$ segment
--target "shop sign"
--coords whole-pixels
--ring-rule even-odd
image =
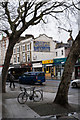
[[[48,64],[53,63],[53,60],[46,60],[42,61],[42,64]]]
[[[50,52],[50,42],[37,41],[34,41],[34,51],[37,52]]]
[[[59,59],[54,59],[54,64],[64,64],[65,63],[67,58],[57,58]]]

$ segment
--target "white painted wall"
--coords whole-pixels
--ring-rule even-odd
[[[55,42],[53,42],[53,39],[46,36],[47,35],[43,35],[41,36],[37,37],[39,38],[34,39],[31,45],[31,49],[32,47],[31,51],[32,61],[39,61],[53,59],[55,56]],[[39,41],[50,42],[50,52],[36,52],[34,51],[34,47],[33,42],[35,41]]]
[[[57,58],[64,58],[65,56],[65,47],[63,47],[55,49],[55,52],[57,52],[57,56],[54,57]],[[61,50],[62,51],[63,49],[63,56],[62,54]]]
[[[32,61],[36,61],[49,60],[54,58],[54,57],[53,53],[48,52],[50,53],[46,52],[48,53],[45,52],[33,52],[32,55]],[[34,58],[35,58],[35,59],[34,60]]]

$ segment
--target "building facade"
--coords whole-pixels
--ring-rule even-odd
[[[11,65],[14,67],[24,67],[29,68],[26,70],[31,71],[43,71],[45,72],[47,79],[49,76],[49,78],[53,77],[57,79],[60,79],[62,75],[64,69],[64,65],[66,61],[68,55],[70,51],[70,46],[69,44],[71,39],[67,40],[69,41],[69,43],[66,43],[65,44],[61,42],[62,43],[58,42],[58,43],[51,38],[46,35],[43,34],[41,35],[40,36],[36,38],[32,37],[28,38],[26,36],[21,38],[18,43],[16,43],[15,47],[14,45],[13,53],[11,61]],[[8,45],[9,42],[8,37],[3,37],[3,38],[0,42],[0,65],[2,65],[4,64],[4,60],[6,52]],[[79,75],[79,69],[80,71],[79,65],[77,68],[77,64],[75,69],[76,71],[76,76],[78,72]]]
[[[26,39],[26,37],[14,46],[13,54],[12,58],[13,60],[13,64],[16,66],[21,65],[19,66],[24,67],[31,66],[31,69],[34,71],[42,71],[42,62],[43,60],[47,60],[49,57],[49,59],[53,59],[55,56],[55,41],[54,43],[52,38],[47,36],[43,34],[36,38],[32,38]]]
[[[48,60],[50,60],[54,58],[55,56],[55,41],[54,43],[52,38],[45,35],[40,35],[40,36],[35,39],[34,38],[33,45],[34,43],[33,47],[32,58],[33,66],[33,70],[37,70],[36,71],[39,69],[39,65],[42,71],[43,66],[42,65],[42,61],[50,59]]]

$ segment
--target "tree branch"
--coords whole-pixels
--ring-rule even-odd
[[[72,0],[73,5],[76,9],[80,10],[80,8],[79,8],[75,5],[73,1]],[[80,2],[78,3],[76,4],[80,4]]]
[[[11,30],[13,30],[13,25],[10,17],[10,13],[8,9],[8,2],[6,2],[3,4],[3,8],[5,8],[5,14],[7,15],[9,24],[10,24]]]

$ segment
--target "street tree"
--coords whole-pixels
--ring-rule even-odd
[[[56,96],[54,102],[55,103],[62,105],[66,107],[70,106],[69,105],[68,100],[68,93],[71,80],[72,76],[72,75],[74,68],[75,65],[77,60],[79,59],[80,55],[80,30],[79,26],[80,28],[79,24],[80,22],[79,15],[78,13],[78,27],[79,31],[78,34],[76,38],[73,42],[68,56],[65,64],[63,74],[61,78],[61,82],[60,82]],[[80,1],[78,5],[77,5],[73,2],[72,2],[74,7],[79,11],[77,11],[79,14],[80,11]],[[72,36],[72,30],[70,31],[69,29],[68,31],[64,28],[61,29],[63,29],[67,31],[67,32],[70,32],[70,36],[72,40],[73,39]]]
[[[80,55],[80,30],[79,32],[75,40],[74,40],[71,48],[68,56],[65,64],[63,74],[61,78],[61,82],[60,82],[56,97],[55,98],[54,102],[58,104],[60,104],[66,107],[68,107],[69,106],[68,101],[68,92],[71,80],[72,76],[72,73],[74,69],[75,64],[78,59]]]
[[[73,6],[73,2],[69,1],[69,2],[62,1],[60,2],[59,0],[53,1],[55,0],[40,0],[42,1],[34,0],[19,0],[15,1],[17,2],[8,0],[5,2],[0,2],[0,31],[1,31],[7,34],[9,40],[9,44],[7,50],[4,62],[4,65],[2,71],[2,92],[6,92],[6,87],[5,87],[7,76],[8,70],[10,63],[11,58],[13,53],[13,49],[15,45],[18,41],[20,38],[22,33],[31,26],[37,25],[38,24],[42,21],[44,24],[45,22],[45,16],[49,15],[53,17],[57,20],[57,17],[54,15],[58,13],[62,13],[66,10],[72,7]],[[68,94],[69,84],[70,84],[71,74],[73,69],[73,65],[74,65],[78,57],[79,47],[79,45],[78,47],[80,32],[74,42],[73,47],[72,45],[71,51],[68,57],[65,67],[63,75],[58,91],[57,95],[54,102],[62,104],[63,103],[59,101],[62,101],[63,101],[64,105],[66,103],[68,103],[68,97],[67,99]],[[27,35],[27,37],[30,37],[30,35]],[[70,63],[72,60],[72,64]],[[62,96],[64,99],[62,100]],[[76,4],[78,4],[77,2]],[[75,55],[76,54],[78,55]]]

